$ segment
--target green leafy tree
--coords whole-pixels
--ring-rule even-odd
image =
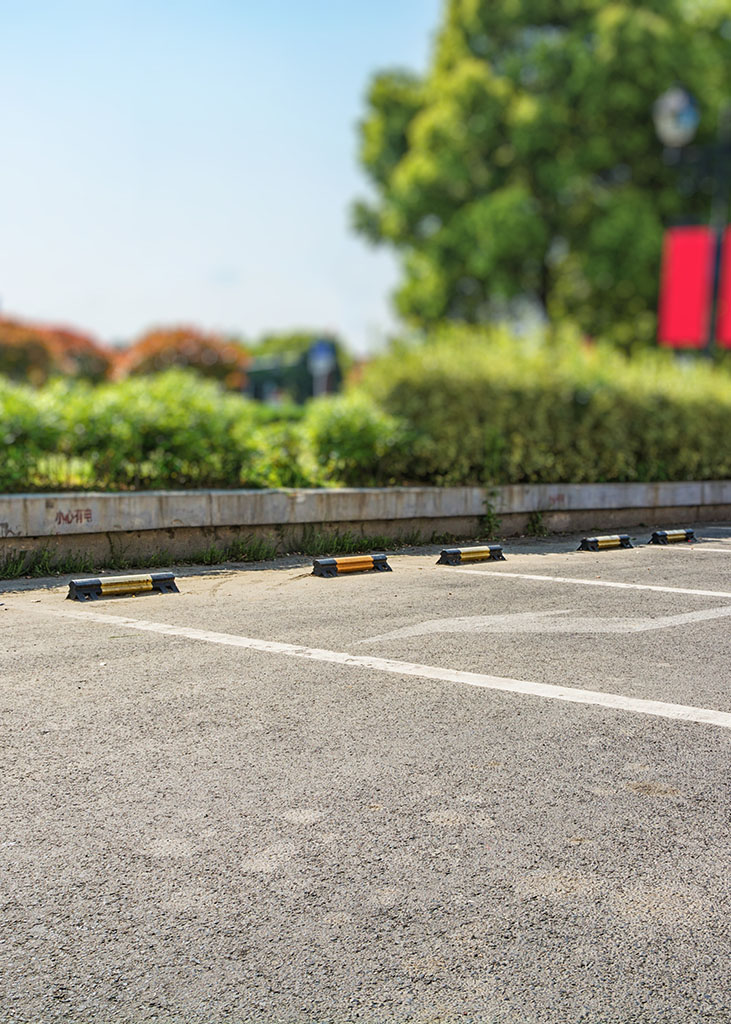
[[[354,226],[371,241],[395,246],[401,256],[404,277],[395,298],[398,311],[418,326],[447,318],[475,322],[487,320],[517,296],[537,299],[551,318],[569,316],[590,334],[611,334],[619,341],[653,337],[662,228],[676,220],[707,220],[710,183],[701,180],[683,194],[677,167],[670,166],[655,135],[651,107],[661,93],[681,81],[696,98],[701,116],[697,144],[713,143],[720,106],[731,94],[731,21],[727,0],[448,0],[429,71],[423,78],[400,71],[376,74],[369,87],[366,115],[360,126],[362,160],[376,197],[354,205]]]

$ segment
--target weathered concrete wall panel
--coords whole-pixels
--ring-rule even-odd
[[[414,539],[417,534],[425,541],[438,534],[472,538],[484,532],[484,518],[488,505],[501,521],[500,533],[505,537],[525,532],[536,513],[541,513],[543,527],[552,532],[579,530],[606,532],[616,528],[681,526],[693,522],[731,520],[731,481],[642,484],[520,485],[493,489],[471,488],[394,488],[372,489],[178,492],[29,494],[0,496],[0,558],[11,552],[49,549],[58,554],[87,554],[95,559],[120,556],[140,558],[164,552],[172,558],[197,557],[213,545],[221,547],[238,540],[268,537],[283,551],[290,549],[307,533],[353,533],[360,536]]]
[[[498,515],[588,511],[718,508],[731,510],[731,480],[675,483],[631,484],[516,485],[492,489],[473,488],[393,488],[314,490],[215,491],[37,494],[0,496],[0,538],[44,537],[148,530],[236,526],[292,526],[298,524],[380,522],[419,520],[438,520],[479,517],[485,514],[487,501]]]

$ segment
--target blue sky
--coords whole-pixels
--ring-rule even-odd
[[[398,276],[393,258],[351,234],[347,206],[368,187],[357,165],[355,124],[363,111],[363,96],[371,72],[388,66],[425,68],[442,0],[86,0],[3,0],[0,14],[0,304],[5,315],[70,324],[109,341],[130,340],[151,324],[190,323],[255,337],[264,332],[301,326],[339,331],[359,352],[375,346],[394,323],[387,297]]]

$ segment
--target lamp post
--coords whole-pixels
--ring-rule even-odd
[[[710,354],[714,345],[718,312],[721,258],[723,240],[727,223],[729,200],[731,193],[731,103],[725,103],[720,111],[717,141],[710,146],[698,147],[696,152],[710,169],[712,181],[712,196],[709,224],[712,235],[713,256],[711,277],[712,285],[706,352]],[[691,94],[682,86],[676,85],[669,89],[658,98],[653,106],[653,118],[658,138],[665,148],[667,163],[681,164],[684,149],[694,138],[700,119],[697,105]]]
[[[670,150],[678,150],[687,145],[694,137],[700,120],[697,104],[689,92],[680,86],[674,86],[661,95],[653,105],[653,118],[656,132],[660,141]]]

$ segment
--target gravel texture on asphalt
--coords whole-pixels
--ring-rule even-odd
[[[5,1024],[241,1024],[260,1021],[281,1024],[467,1024],[727,1024],[731,1020],[730,729],[460,685],[148,632],[82,616],[87,611],[185,627],[726,711],[731,710],[731,530],[700,527],[698,546],[578,553],[574,539],[505,546],[507,561],[467,575],[435,564],[438,550],[392,556],[393,573],[318,579],[305,560],[179,574],[180,595],[115,598],[86,605],[68,602],[60,581],[19,581],[0,590],[0,778],[0,1023]],[[499,571],[727,593],[729,598],[495,577]]]

